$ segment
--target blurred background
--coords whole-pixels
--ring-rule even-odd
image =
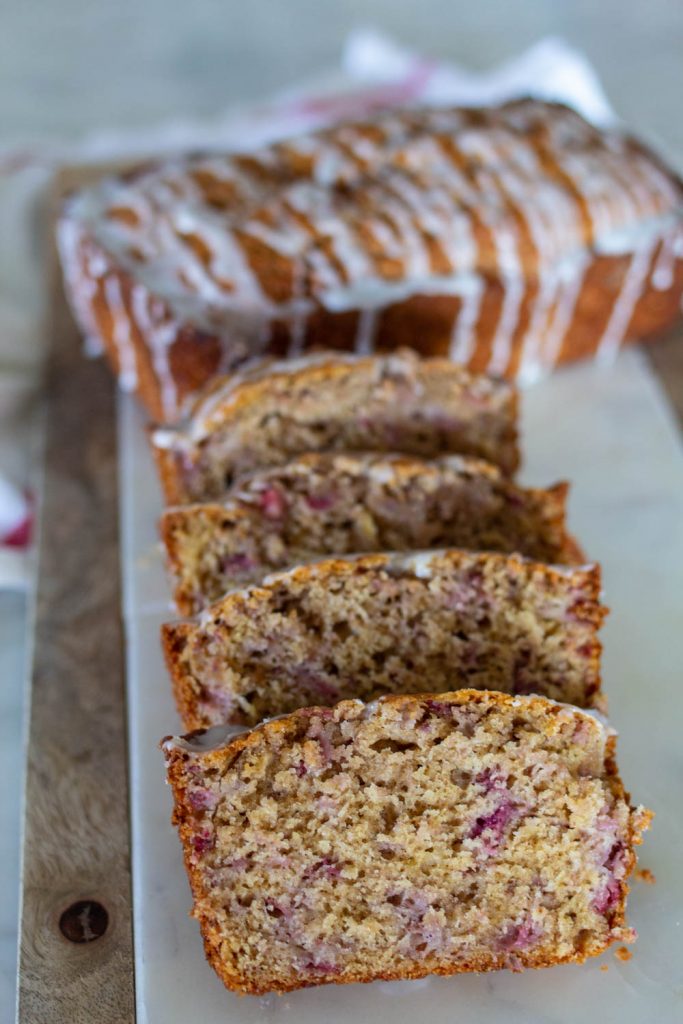
[[[683,119],[679,113],[683,91],[683,0],[423,0],[35,0],[0,0],[0,198],[15,167],[34,166],[40,176],[42,154],[69,156],[69,144],[93,133],[136,130],[138,141],[165,121],[210,120],[238,104],[265,98],[283,88],[335,75],[346,38],[353,29],[371,27],[426,56],[483,71],[515,56],[543,37],[558,36],[584,53],[592,63],[616,112],[629,126],[656,144],[679,169],[683,169]],[[0,687],[0,772],[5,783],[0,808],[0,882],[6,896],[0,909],[0,1024],[13,1018],[22,743],[22,680],[26,663],[26,586],[0,587],[0,678],[13,684]],[[28,357],[30,324],[22,318],[29,306],[38,316],[39,289],[33,278],[15,274],[17,263],[39,255],[39,244],[20,235],[18,207],[12,199],[0,213],[0,350],[0,469],[20,489],[27,486],[34,457],[30,430],[18,419],[11,435],[3,420],[11,404],[17,408],[35,385],[36,362]]]
[[[345,37],[354,26],[371,25],[432,56],[484,69],[513,55],[546,34],[559,35],[585,51],[596,68],[618,113],[635,127],[661,142],[670,154],[683,154],[683,124],[675,97],[681,96],[683,47],[683,3],[679,0],[494,0],[288,0],[117,0],[3,0],[0,40],[0,146],[43,138],[76,137],[101,126],[142,127],[170,117],[208,116],[240,100],[263,97],[278,88],[330,69],[337,61]]]

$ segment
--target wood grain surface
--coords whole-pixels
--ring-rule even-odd
[[[46,444],[27,766],[18,1018],[21,1024],[121,1024],[135,1020],[124,671],[124,641],[121,616],[118,522],[118,478],[114,383],[103,362],[83,358],[80,341],[62,296],[52,255],[53,283],[49,325],[51,348],[46,384]]]

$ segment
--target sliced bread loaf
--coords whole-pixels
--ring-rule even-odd
[[[402,350],[392,355],[363,357],[321,352],[306,358],[277,363],[267,361],[241,374],[218,378],[195,406],[190,418],[181,428],[154,430],[151,440],[168,504],[220,497],[239,475],[253,469],[283,464],[302,452],[338,450],[396,451],[427,457],[456,453],[478,456],[499,465],[509,475],[519,463],[516,432],[517,396],[513,385],[490,377],[475,375],[446,359],[420,359],[413,351]]]
[[[599,602],[600,574],[597,566],[570,568],[552,567],[517,557],[452,550],[407,556],[377,555],[323,561],[267,578],[261,586],[230,592],[204,612],[198,621],[173,623],[163,626],[163,643],[181,717],[188,730],[226,722],[251,724],[313,703],[331,705],[349,696],[369,700],[381,694],[446,690],[465,686],[517,693],[538,693],[581,706],[593,706],[600,690],[598,629],[606,612]]]

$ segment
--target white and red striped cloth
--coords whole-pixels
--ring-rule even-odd
[[[72,147],[37,146],[28,150],[0,153],[0,588],[24,587],[28,575],[26,553],[33,534],[35,475],[30,458],[36,447],[37,419],[31,412],[44,351],[40,327],[46,294],[42,274],[41,239],[36,237],[37,213],[54,171],[62,164],[151,155],[204,147],[251,148],[263,143],[392,105],[494,103],[514,96],[531,95],[568,102],[594,123],[607,124],[614,116],[595,73],[584,57],[558,38],[543,39],[524,54],[498,68],[482,73],[427,59],[396,44],[374,31],[360,30],[352,34],[345,47],[340,69],[323,79],[282,93],[267,103],[227,111],[223,117],[202,123],[173,122],[123,136],[103,130]]]

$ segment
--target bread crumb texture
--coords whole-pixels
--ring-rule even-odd
[[[517,440],[517,396],[513,386],[490,377],[474,375],[446,359],[420,359],[413,351],[403,350],[391,355],[352,359],[328,353],[326,358],[296,369],[273,370],[266,361],[262,373],[249,380],[232,375],[217,379],[203,395],[182,430],[163,432],[161,448],[158,433],[152,436],[168,501],[182,502],[220,497],[239,476],[254,469],[285,464],[293,457],[306,452],[337,451],[401,452],[428,458],[451,453],[471,455],[493,462],[507,474],[513,473],[520,461]]]
[[[228,987],[242,993],[283,992],[305,986],[509,968],[539,967],[596,956],[615,940],[629,941],[635,936],[623,925],[627,880],[634,863],[633,847],[649,820],[648,811],[630,809],[613,761],[613,738],[601,723],[586,713],[539,698],[467,690],[448,694],[383,698],[371,705],[349,700],[331,708],[305,708],[207,750],[181,739],[164,742],[178,825],[208,958]]]
[[[243,478],[218,502],[171,507],[164,513],[160,525],[170,569],[177,582],[175,598],[180,614],[194,614],[231,589],[259,582],[267,573],[309,562],[326,555],[383,551],[404,551],[450,547],[521,554],[547,563],[568,564],[586,560],[565,526],[565,508],[568,485],[560,483],[546,490],[521,488],[508,480],[494,466],[480,460],[457,456],[431,460],[395,455],[308,453],[282,467],[256,471]]]
[[[178,706],[187,730],[227,722],[249,724],[308,705],[332,705],[345,698],[373,699],[385,693],[411,693],[472,687],[518,693],[536,693],[583,707],[593,706],[600,696],[599,662],[601,647],[596,635],[606,610],[599,603],[600,575],[597,567],[560,569],[510,556],[451,551],[424,553],[407,557],[379,555],[325,561],[270,578],[260,587],[232,592],[203,613],[200,622],[168,624],[163,631],[166,658],[173,679]]]

